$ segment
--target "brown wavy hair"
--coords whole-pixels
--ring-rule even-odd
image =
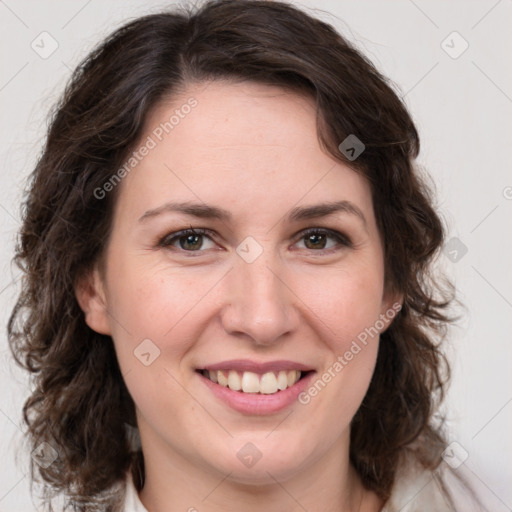
[[[350,458],[365,486],[387,500],[403,455],[412,453],[427,468],[437,468],[445,442],[440,426],[432,421],[449,377],[449,368],[439,346],[445,335],[454,288],[431,268],[444,239],[444,227],[434,208],[431,192],[414,161],[419,151],[419,137],[412,120],[393,85],[359,51],[328,24],[285,2],[252,0],[209,1],[192,9],[181,9],[141,17],[116,30],[77,67],[52,115],[45,146],[31,177],[22,208],[23,221],[14,258],[23,272],[22,288],[8,325],[9,342],[16,360],[31,373],[34,389],[22,409],[32,449],[44,441],[55,447],[59,457],[46,468],[32,463],[32,481],[38,472],[48,495],[63,494],[72,510],[113,510],[114,498],[104,493],[125,479],[130,468],[138,491],[145,484],[142,451],[131,449],[126,425],[136,426],[134,404],[123,381],[111,338],[90,330],[75,297],[75,285],[99,260],[108,241],[117,189],[98,200],[96,193],[123,163],[139,142],[148,113],[165,99],[171,98],[191,83],[222,79],[277,85],[312,98],[316,102],[318,137],[323,149],[369,179],[377,222],[384,246],[386,289],[403,295],[403,307],[386,332],[382,333],[376,368],[367,393],[351,425]],[[365,151],[354,161],[349,161],[337,147],[351,133],[365,143]]]

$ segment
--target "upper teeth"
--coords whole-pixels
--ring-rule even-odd
[[[248,393],[272,394],[280,390],[284,390],[288,387],[292,386],[301,378],[301,372],[298,370],[294,370],[274,372],[268,372],[261,375],[253,372],[238,372],[234,370],[223,370],[213,371],[203,370],[202,374],[212,381],[232,390]]]

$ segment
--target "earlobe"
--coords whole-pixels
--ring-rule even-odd
[[[104,286],[99,272],[96,268],[77,280],[75,287],[75,294],[77,301],[85,316],[85,321],[89,327],[100,334],[111,335],[107,306],[106,296],[104,290]]]

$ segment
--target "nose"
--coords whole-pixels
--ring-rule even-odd
[[[225,278],[224,289],[225,304],[221,312],[221,320],[223,327],[228,334],[235,336],[248,338],[254,344],[262,346],[274,344],[286,335],[292,333],[298,326],[298,313],[294,305],[297,299],[293,292],[293,286],[290,275],[285,273],[281,265],[277,263],[275,258],[262,256],[255,261],[248,263],[241,258],[237,258],[232,269]]]

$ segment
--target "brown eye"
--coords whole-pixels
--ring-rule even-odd
[[[327,235],[323,234],[309,234],[304,237],[306,247],[310,249],[324,249],[327,241]]]
[[[163,238],[159,243],[160,246],[168,248],[173,248],[188,252],[200,252],[203,250],[213,247],[214,243],[207,234],[207,230],[203,229],[188,229],[173,233],[172,233]],[[204,247],[204,244],[208,241],[213,245],[209,247]]]
[[[202,239],[203,235],[186,235],[178,238],[178,241],[181,248],[185,250],[193,250],[200,249],[203,240]]]
[[[334,249],[338,246],[351,247],[352,245],[349,239],[341,233],[331,230],[313,228],[301,233],[301,239],[298,241],[304,241],[305,249],[316,250],[330,250]],[[329,240],[333,240],[330,243]]]

